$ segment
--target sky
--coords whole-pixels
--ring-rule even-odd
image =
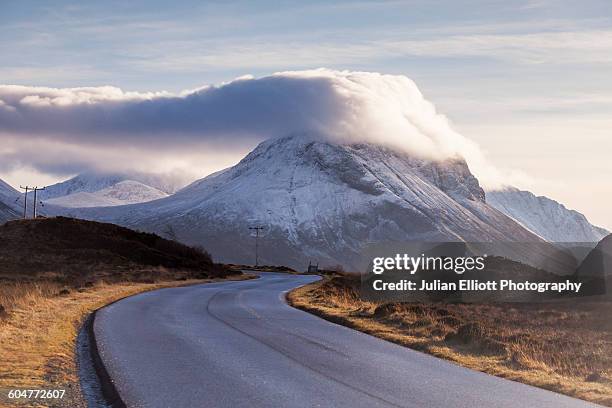
[[[207,104],[211,96],[255,87],[267,81],[253,81],[237,87],[235,78],[267,78],[275,72],[311,70],[322,67],[338,71],[364,71],[407,76],[447,120],[452,130],[477,144],[479,152],[492,167],[482,167],[479,172],[498,171],[512,184],[552,198],[584,213],[592,222],[612,229],[612,217],[607,208],[612,195],[612,161],[609,156],[612,149],[612,3],[606,0],[444,1],[362,1],[348,2],[115,1],[95,2],[39,1],[0,1],[0,84],[28,87],[24,89],[2,88],[6,99],[25,91],[30,115],[15,121],[7,105],[0,112],[0,178],[14,185],[54,183],[100,163],[133,165],[140,170],[189,173],[193,179],[235,163],[261,139],[266,131],[282,131],[282,126],[259,127],[256,137],[247,137],[243,128],[214,132],[214,137],[197,138],[203,131],[195,113],[173,131],[169,123],[179,123],[182,116],[172,113],[173,122],[154,121],[150,112],[141,117],[142,123],[154,123],[155,128],[124,126],[127,116],[114,103],[131,112],[137,107],[162,104],[164,113],[176,111],[164,102],[175,101],[181,109],[192,101]],[[57,125],[67,109],[61,106],[64,101],[96,105],[88,111],[74,110],[75,126]],[[117,122],[109,129],[100,128],[98,114],[108,117],[108,108]],[[52,92],[54,109],[35,110]],[[78,93],[45,88],[97,87]],[[313,98],[309,109],[318,114],[329,111],[314,109],[321,104]],[[306,88],[289,88],[304,98]],[[322,101],[336,101],[333,95]]]

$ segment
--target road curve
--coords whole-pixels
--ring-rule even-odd
[[[100,356],[121,397],[128,407],[420,407],[584,407],[593,405],[555,393],[470,370],[326,321],[287,305],[283,296],[288,290],[313,281],[317,277],[280,274],[262,274],[259,280],[217,283],[153,291],[127,298],[101,309],[96,315],[94,329]]]

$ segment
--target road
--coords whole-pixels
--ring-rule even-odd
[[[581,407],[593,405],[558,394],[470,370],[326,321],[287,305],[283,296],[288,290],[313,281],[317,277],[280,274],[264,274],[257,280],[228,282],[158,290],[127,298],[102,309],[97,313],[94,328],[100,355],[123,401],[130,407],[443,407]]]

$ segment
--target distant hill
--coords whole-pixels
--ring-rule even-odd
[[[528,229],[549,242],[564,243],[578,243],[597,242],[610,233],[606,230],[591,224],[584,215],[576,211],[568,209],[561,203],[543,196],[537,196],[530,192],[510,187],[504,189],[486,192],[486,202],[497,209],[518,222]]]
[[[9,220],[18,219],[19,215],[13,208],[4,203],[0,201],[0,224],[1,224]]]
[[[137,279],[142,271],[147,271],[147,276],[161,276],[168,271],[184,270],[184,277],[215,277],[227,275],[229,271],[224,267],[213,263],[209,254],[204,251],[162,238],[154,234],[138,232],[111,224],[80,220],[62,217],[43,219],[10,221],[0,227],[0,278],[51,278],[73,284],[79,281],[81,285],[89,281]]]
[[[0,224],[13,219],[19,218],[20,215],[17,210],[18,205],[16,202],[19,197],[19,192],[2,180],[0,180]]]
[[[0,198],[14,197],[18,195],[20,193],[12,187],[7,183],[0,179]]]
[[[107,173],[90,172],[81,174],[62,182],[49,186],[39,193],[39,198],[47,204],[65,207],[82,207],[113,206],[125,204],[143,203],[165,197],[175,192],[186,184],[186,180],[170,175],[161,175],[132,172],[133,173]]]
[[[597,245],[585,258],[578,268],[576,273],[579,278],[587,282],[586,287],[590,292],[605,295],[607,298],[612,299],[612,233],[600,241]]]
[[[83,207],[101,207],[140,203],[162,198],[166,197],[169,195],[155,188],[133,180],[125,180],[95,192],[91,192],[81,191],[58,197],[46,200],[45,204],[52,204],[58,206],[74,208]]]
[[[68,195],[79,192],[95,192],[112,186],[123,181],[130,180],[135,181],[150,186],[167,194],[173,194],[187,184],[187,180],[169,175],[163,175],[132,172],[122,173],[116,172],[112,173],[98,172],[85,172],[62,182],[47,186],[46,190],[41,193],[41,199],[49,199]]]

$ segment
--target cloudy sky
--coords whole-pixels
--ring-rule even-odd
[[[447,119],[439,117],[424,122],[446,135],[439,140],[452,140],[464,154],[465,146],[482,161],[478,176],[484,178],[496,171],[512,183],[549,196],[585,213],[593,222],[612,228],[612,216],[607,212],[612,194],[611,128],[612,119],[612,3],[606,0],[457,1],[453,0],[373,1],[349,2],[153,2],[124,2],[8,1],[0,3],[0,85],[0,109],[0,177],[12,184],[47,184],[91,168],[135,167],[139,170],[188,172],[194,178],[234,163],[266,135],[290,131],[299,124],[319,131],[328,130],[334,115],[349,115],[339,101],[356,100],[363,106],[376,107],[365,98],[387,96],[388,80],[361,79],[347,83],[342,75],[313,80],[304,74],[290,77],[268,76],[279,71],[300,71],[324,67],[335,70],[376,72],[407,76]],[[392,97],[409,107],[424,106],[418,100]],[[338,96],[338,87],[330,88],[330,82],[348,91]],[[222,87],[239,76],[245,78]]]

